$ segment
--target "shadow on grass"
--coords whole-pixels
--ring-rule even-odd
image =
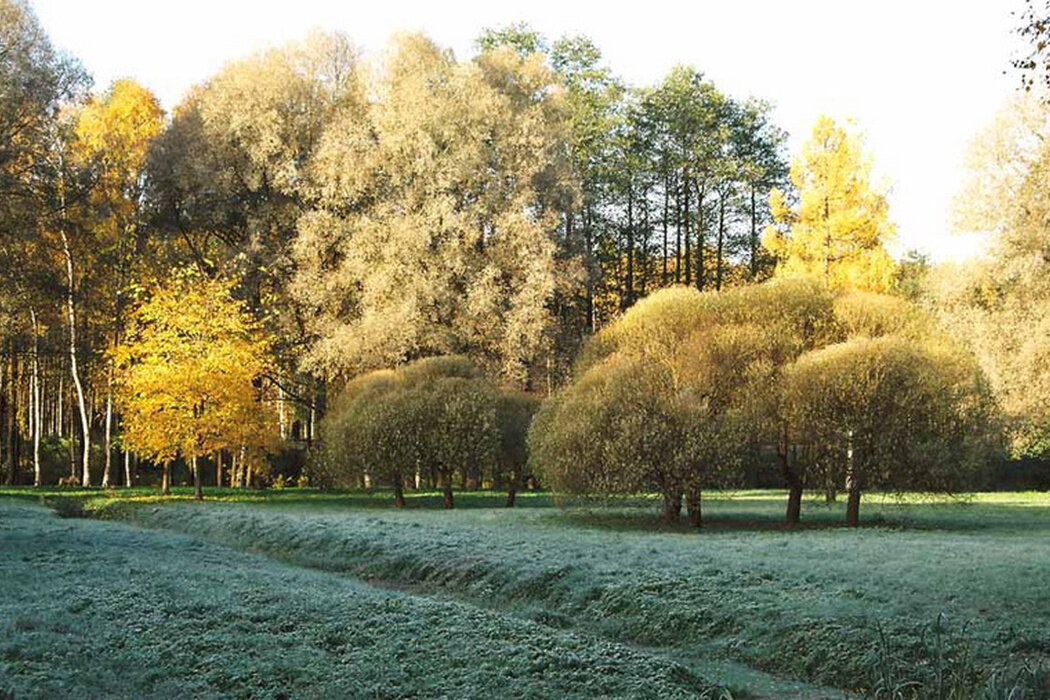
[[[983,494],[960,498],[873,494],[862,504],[860,529],[979,531],[1014,531],[1050,530],[1050,494]],[[533,511],[530,520],[544,524],[617,531],[692,533],[699,531],[684,517],[676,524],[661,517],[660,498],[649,495],[613,498],[557,497],[547,492],[522,491],[517,496],[515,510]],[[773,490],[713,492],[705,496],[702,532],[776,531],[791,532],[846,529],[844,501],[829,503],[820,497],[805,498],[801,523],[790,528],[785,522],[786,494]],[[37,501],[60,512],[115,518],[125,508],[176,501],[192,501],[192,487],[174,487],[170,496],[162,496],[155,488],[135,487],[129,489],[0,487],[0,497]],[[262,507],[329,512],[365,509],[394,511],[392,494],[388,489],[350,490],[325,490],[306,488],[266,489],[207,488],[205,494],[206,502],[241,503]],[[456,510],[506,510],[506,493],[494,491],[456,492]],[[405,511],[442,510],[443,493],[433,490],[407,491]]]

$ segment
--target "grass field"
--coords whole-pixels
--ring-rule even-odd
[[[0,655],[0,688],[47,696],[62,688],[106,688],[99,658],[139,674],[131,687],[159,695],[174,687],[200,694],[262,694],[295,688],[295,695],[431,696],[447,684],[449,696],[490,694],[500,666],[541,651],[549,664],[536,678],[521,672],[519,695],[574,694],[693,696],[722,685],[736,696],[841,697],[845,692],[932,697],[1047,697],[1050,651],[1050,494],[981,494],[964,501],[865,498],[861,530],[841,529],[842,507],[807,500],[801,531],[779,530],[784,498],[776,491],[723,494],[705,501],[708,528],[701,533],[662,525],[651,508],[625,504],[607,508],[554,508],[542,494],[526,494],[517,510],[498,509],[499,495],[464,493],[451,513],[432,508],[440,495],[416,494],[404,511],[389,508],[387,494],[329,494],[291,489],[262,493],[225,492],[209,502],[161,502],[144,491],[108,499],[98,492],[69,492],[96,515],[125,522],[59,519],[28,503],[40,494],[19,489],[0,493],[19,497],[0,514],[5,553],[3,577],[21,593],[0,603],[12,636]],[[191,641],[203,627],[211,645],[199,654],[172,641],[162,668],[142,662],[158,649],[131,649],[125,633],[131,623],[165,640],[175,627]],[[266,635],[281,620],[293,620],[296,630],[275,648]],[[443,643],[421,637],[421,618],[441,621]],[[334,656],[322,640],[334,624],[346,640]],[[418,656],[424,671],[391,662],[394,650]],[[76,668],[92,669],[95,686],[36,684],[80,682]],[[510,650],[493,647],[495,630],[516,635]],[[90,631],[88,651],[74,655],[73,639]],[[362,629],[372,636],[367,650],[355,646]],[[346,672],[343,659],[350,659],[366,672]]]

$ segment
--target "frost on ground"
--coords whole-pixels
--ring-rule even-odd
[[[616,642],[642,645],[721,683],[734,680],[731,674],[710,676],[712,659],[801,681],[862,692],[915,688],[967,697],[991,688],[1045,686],[1050,638],[1050,499],[1016,504],[920,504],[886,507],[894,526],[857,530],[658,532],[588,526],[583,519],[551,509],[481,509],[452,512],[259,508],[248,505],[188,504],[136,509],[129,516],[148,526],[180,531],[307,566],[443,594],[544,623],[547,627],[580,631]],[[751,678],[736,687],[752,689]]]
[[[59,518],[43,508],[0,501],[0,572],[6,591],[0,598],[0,696],[12,692],[15,698],[58,697],[368,697],[690,697],[705,695],[711,686],[683,666],[609,641],[571,633],[466,605],[375,589],[346,576],[295,568],[263,557],[171,533],[142,530],[119,523]]]

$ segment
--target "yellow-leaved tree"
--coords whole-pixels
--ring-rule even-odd
[[[171,461],[180,456],[191,466],[194,476],[196,498],[202,498],[201,478],[196,459],[225,449],[248,458],[273,449],[278,435],[276,412],[264,389],[272,368],[270,347],[258,324],[231,295],[229,283],[188,273],[175,275],[168,283],[159,286],[132,315],[124,342],[115,350],[114,357],[118,371],[118,404],[122,412],[127,448],[163,466],[162,491],[169,493]]]
[[[871,161],[864,155],[859,137],[837,124],[829,117],[821,116],[815,125],[810,139],[792,165],[791,180],[798,192],[798,203],[790,203],[784,191],[774,190],[771,196],[771,208],[775,224],[767,227],[762,244],[778,259],[775,275],[785,277],[812,276],[822,278],[829,287],[836,290],[857,290],[886,291],[894,285],[896,264],[884,247],[894,234],[894,227],[888,217],[888,206],[885,195],[871,184]]]
[[[95,296],[95,305],[108,324],[106,335],[111,348],[119,341],[125,313],[136,279],[135,268],[141,268],[147,258],[136,240],[143,218],[144,170],[148,149],[163,128],[164,114],[156,97],[147,89],[130,79],[118,79],[104,93],[89,100],[77,114],[71,156],[78,167],[88,174],[93,184],[83,205],[75,240],[63,239],[70,293],[69,307],[71,338],[75,332],[74,259],[80,269],[80,296]],[[109,487],[111,479],[113,416],[112,365],[106,367],[105,460],[101,486]],[[90,435],[85,426],[83,483],[89,484],[88,458]],[[74,364],[74,379],[79,396],[84,393]],[[70,347],[71,359],[75,360],[75,347]],[[82,416],[84,426],[89,423],[85,412]],[[125,483],[130,483],[130,474],[125,473]]]

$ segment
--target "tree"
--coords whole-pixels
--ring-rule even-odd
[[[142,266],[140,227],[142,223],[141,208],[144,186],[144,168],[148,147],[161,131],[163,124],[163,113],[154,95],[134,81],[123,79],[114,82],[104,94],[89,101],[77,115],[76,138],[72,146],[74,162],[92,174],[93,185],[84,206],[80,229],[87,232],[89,243],[80,245],[82,269],[88,266],[84,256],[89,254],[96,274],[82,278],[81,288],[90,286],[94,296],[101,297],[98,311],[109,321],[105,334],[111,347],[119,342],[126,309],[139,277],[133,274],[135,265]],[[113,373],[110,367],[106,372],[105,459],[101,485],[104,489],[110,485],[112,453],[113,409],[112,393]],[[89,477],[85,467],[84,484]]]
[[[377,87],[384,100],[364,111],[348,111],[320,145],[313,172],[323,197],[300,221],[294,251],[297,268],[295,292],[304,308],[311,310],[305,322],[315,338],[305,362],[312,369],[346,377],[370,368],[391,366],[426,355],[465,353],[509,380],[523,384],[542,347],[551,319],[548,305],[554,293],[556,270],[554,233],[558,226],[553,205],[565,176],[563,104],[554,75],[536,55],[524,58],[509,49],[497,49],[463,65],[421,36],[405,36],[397,41]]]
[[[313,338],[306,325],[311,308],[300,305],[301,297],[291,292],[297,265],[292,249],[304,212],[344,177],[351,178],[360,172],[357,167],[343,169],[331,180],[315,180],[316,156],[323,140],[355,136],[328,132],[329,125],[343,125],[367,103],[357,50],[344,34],[316,32],[304,39],[232,62],[205,83],[192,88],[174,111],[169,125],[151,148],[147,178],[147,204],[155,237],[166,245],[155,253],[167,266],[193,265],[204,274],[238,280],[239,293],[273,338],[282,419],[288,398],[299,405],[309,445],[315,420],[324,410],[324,384],[321,376],[299,371],[303,350]]]
[[[859,337],[805,354],[787,370],[787,403],[791,427],[834,474],[848,485],[847,525],[857,526],[862,492],[869,489],[928,491],[950,491],[972,483],[972,477],[989,451],[994,402],[978,365],[964,354],[932,343],[890,335],[877,338]]]
[[[231,295],[229,283],[185,273],[154,289],[149,299],[134,311],[124,342],[113,352],[118,371],[117,401],[124,419],[125,441],[132,450],[164,466],[162,492],[169,492],[169,465],[179,455],[193,468],[196,498],[202,498],[201,477],[197,459],[220,450],[265,450],[272,446],[276,420],[272,405],[265,399],[262,380],[272,369],[267,342],[257,323]]]
[[[453,481],[455,475],[479,481],[482,475],[494,472],[500,436],[497,420],[498,393],[472,362],[462,357],[431,357],[409,363],[395,370],[376,370],[362,375],[349,382],[333,403],[332,409],[323,421],[325,471],[333,482],[344,485],[388,483],[393,487],[396,507],[404,505],[403,489],[406,480],[413,476],[419,481],[424,473],[444,490],[444,507],[454,507]]]
[[[974,353],[990,381],[1005,417],[1014,456],[1043,457],[1050,452],[1050,387],[1046,382],[1046,366],[1050,353],[1045,331],[1050,325],[1050,267],[1050,231],[1046,223],[1050,214],[1050,149],[1046,145],[1046,106],[1028,96],[1009,101],[990,125],[977,134],[970,150],[969,177],[956,201],[956,221],[961,230],[982,232],[989,235],[988,257],[961,264],[940,264],[931,271],[925,290],[940,319]]]
[[[3,396],[0,400],[0,417],[4,426],[3,455],[7,483],[14,483],[20,465],[21,415],[26,417],[33,446],[34,482],[42,479],[39,445],[42,431],[48,429],[43,418],[43,396],[41,356],[48,356],[52,348],[41,340],[47,327],[58,326],[60,304],[65,298],[63,286],[56,276],[50,237],[69,214],[63,193],[70,172],[62,160],[69,138],[69,107],[81,94],[89,80],[77,61],[54,49],[31,9],[22,0],[0,0],[0,131],[0,274],[2,301],[0,324],[3,334]],[[25,407],[19,402],[24,395],[29,401]],[[29,355],[28,369],[23,357]]]
[[[665,518],[675,522],[680,516],[683,493],[692,523],[701,525],[700,495],[703,488],[723,483],[725,476],[739,460],[744,422],[734,398],[758,333],[754,327],[722,327],[713,322],[718,295],[702,293],[692,288],[676,287],[648,295],[595,337],[577,367],[577,379],[542,406],[529,433],[530,465],[557,489],[569,492],[630,493],[653,489],[663,496]]]
[[[541,401],[534,396],[521,392],[512,391],[500,393],[497,398],[496,411],[496,419],[499,435],[499,442],[494,483],[504,483],[507,491],[507,507],[514,507],[517,493],[525,476],[528,463],[528,433],[534,416],[540,407]]]
[[[895,232],[888,218],[888,206],[884,195],[873,188],[870,182],[870,163],[863,154],[860,140],[827,117],[821,117],[815,125],[810,139],[792,165],[791,179],[798,192],[798,204],[792,208],[782,190],[774,190],[770,201],[776,225],[768,227],[762,243],[778,259],[776,274],[780,276],[818,276],[832,289],[867,289],[884,292],[892,287],[895,270],[894,262],[884,248]]]

